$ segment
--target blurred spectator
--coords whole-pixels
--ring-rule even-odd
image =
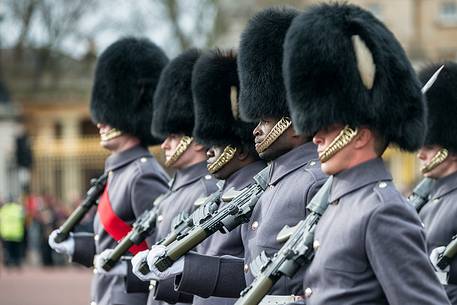
[[[24,198],[25,203],[26,215],[26,222],[28,231],[27,250],[29,259],[30,257],[32,265],[37,265],[41,259],[40,260],[41,254],[40,246],[41,234],[40,223],[38,222],[39,208],[41,200],[39,196],[35,195],[28,191],[27,191]]]
[[[56,199],[52,196],[45,193],[41,198],[36,219],[39,225],[39,240],[40,250],[42,265],[47,266],[54,266],[53,251],[49,246],[47,240],[48,240],[48,236],[53,229],[57,227],[58,221],[58,215],[56,207]]]
[[[12,200],[11,200],[0,207],[0,238],[1,238],[4,251],[4,265],[8,267],[14,267],[12,266],[20,267],[22,262],[23,253],[22,252],[22,245],[24,240],[25,228],[25,220],[23,208],[20,204]]]
[[[41,194],[37,195],[27,191],[24,198],[26,213],[26,221],[28,237],[28,256],[31,260],[32,264],[40,263],[41,265],[48,266],[63,265],[68,263],[66,257],[51,250],[47,242],[48,236],[52,230],[58,228],[66,219],[69,215],[82,201],[81,197],[75,193],[69,205],[65,204],[58,199],[51,195],[44,189]],[[75,229],[75,231],[88,231],[87,228],[92,228],[92,221],[94,214],[95,210],[89,213]]]

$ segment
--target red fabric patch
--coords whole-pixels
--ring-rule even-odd
[[[108,186],[106,186],[104,191],[99,201],[98,208],[99,217],[102,225],[105,231],[114,239],[119,242],[125,236],[131,231],[133,227],[125,222],[117,216],[113,210],[109,199],[108,192]],[[144,240],[141,244],[130,247],[129,250],[134,255],[141,251],[148,249],[148,246]]]

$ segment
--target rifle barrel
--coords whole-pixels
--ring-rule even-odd
[[[449,266],[452,261],[456,255],[457,253],[457,235],[455,236],[454,236],[451,242],[447,245],[445,250],[438,260],[437,265],[439,268],[444,269],[448,266]]]
[[[196,246],[208,236],[208,235],[202,227],[198,226],[192,230],[178,242],[173,243],[169,245],[166,255],[162,257],[158,258],[154,265],[156,266],[158,270],[162,272],[169,268],[173,263]]]
[[[96,204],[98,199],[103,191],[107,181],[108,177],[107,172],[101,176],[92,184],[91,188],[87,191],[86,196],[83,202],[75,209],[58,230],[58,233],[55,238],[55,242],[59,243],[67,239],[70,233],[74,228],[84,217],[91,208]]]
[[[103,262],[102,268],[108,271],[112,269],[120,259],[124,253],[126,253],[128,250],[133,244],[133,243],[129,237],[133,234],[132,230],[127,236],[122,239],[120,243],[118,243],[111,254],[108,258],[108,259]]]
[[[256,285],[251,287],[247,292],[240,297],[234,305],[256,305],[260,303],[264,296],[268,294],[274,283],[268,276],[262,276],[256,279]]]

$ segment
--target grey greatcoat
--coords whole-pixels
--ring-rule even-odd
[[[322,172],[318,161],[316,146],[312,143],[306,143],[284,154],[272,162],[268,188],[262,196],[254,209],[250,222],[241,226],[241,234],[245,255],[244,260],[229,256],[210,256],[193,253],[185,256],[184,273],[176,278],[177,289],[204,297],[215,296],[237,298],[246,285],[251,283],[253,278],[248,266],[251,261],[264,250],[270,257],[281,248],[282,244],[276,240],[276,236],[285,225],[293,226],[306,216],[306,205],[322,185],[326,178]],[[273,286],[271,294],[278,295],[303,295],[301,281],[304,274],[299,274],[292,279],[283,278]]]
[[[434,248],[447,245],[453,236],[457,234],[457,172],[448,176],[436,180],[428,201],[421,210],[419,215],[425,226],[428,250],[429,254]],[[457,305],[457,259],[454,259],[450,267],[449,278],[448,284],[445,288],[452,305]]]
[[[395,188],[392,182],[392,178],[379,157],[335,175],[329,199],[330,204],[316,228],[314,245],[316,250],[315,256],[304,275],[305,301],[307,305],[348,305],[357,304],[384,305],[449,304],[445,292],[434,273],[426,252],[425,233],[417,214]]]
[[[156,160],[147,149],[141,146],[136,146],[125,151],[110,155],[105,164],[105,172],[110,172],[107,185],[109,199],[114,213],[126,223],[132,224],[138,216],[151,207],[154,199],[167,190],[168,177]],[[147,298],[147,293],[125,293],[124,277],[111,275],[107,274],[95,274],[92,283],[91,296],[92,304],[103,305],[144,305]],[[105,250],[114,248],[117,243],[103,228],[97,212],[94,221],[94,234],[81,234],[75,236],[75,251],[72,258],[73,261],[89,267],[93,265],[93,257]]]
[[[217,232],[197,247],[197,252],[200,254],[215,256],[226,255],[242,258],[244,257],[244,250],[241,238],[241,227],[237,227],[232,231],[226,234]],[[228,177],[225,181],[223,189],[223,193],[229,190],[233,189],[237,191],[241,190],[254,182],[252,178],[265,167],[264,161],[256,161],[240,169]],[[174,291],[174,279],[159,282],[155,290],[155,298],[161,300],[167,300],[170,302],[177,302],[176,298],[181,293]],[[193,296],[193,305],[232,305],[237,300],[232,298],[224,298],[214,297],[204,298],[197,296]],[[220,205],[220,207],[224,206],[223,201]],[[202,268],[206,268],[206,266],[199,266]]]
[[[200,198],[205,197],[217,191],[217,184],[218,180],[208,173],[206,160],[204,161],[177,171],[174,176],[170,184],[170,188],[160,205],[161,214],[160,217],[161,221],[157,223],[156,234],[156,241],[163,239],[171,230],[171,225],[173,218],[181,212],[186,212],[189,214],[198,207],[194,203]],[[166,301],[174,303],[178,302],[187,303],[192,303],[192,296],[176,292],[171,287],[172,297]],[[129,287],[129,290],[140,289],[147,292],[155,286],[149,286],[149,282],[143,282],[142,288],[138,287]],[[150,291],[147,304],[163,304],[157,300],[154,300],[153,295]],[[132,283],[136,282],[132,277]],[[136,277],[129,273],[129,276]]]

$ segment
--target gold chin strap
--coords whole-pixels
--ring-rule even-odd
[[[165,166],[169,167],[170,166],[174,164],[182,155],[188,148],[192,142],[193,140],[193,138],[188,136],[183,136],[181,139],[179,144],[174,153],[169,159],[165,161]]]
[[[120,136],[123,134],[122,131],[119,130],[115,128],[113,128],[107,132],[100,135],[101,142],[105,142],[111,140]]]
[[[232,160],[235,154],[236,150],[237,149],[233,147],[229,145],[230,146],[226,146],[224,150],[220,156],[212,163],[207,165],[208,171],[211,175],[212,174],[218,171],[224,166],[231,160]]]
[[[421,170],[422,174],[423,174],[427,173],[434,169],[444,161],[448,156],[448,150],[444,148],[443,148],[439,150],[430,161],[429,163],[424,166]]]
[[[353,129],[346,125],[341,131],[338,135],[323,152],[320,153],[319,158],[321,163],[323,163],[327,161],[334,156],[337,152],[341,151],[344,147],[350,143],[357,134],[358,133],[358,129]]]
[[[271,130],[267,135],[263,141],[256,147],[256,151],[259,153],[263,152],[274,142],[291,126],[292,122],[290,118],[288,117],[282,117]]]

